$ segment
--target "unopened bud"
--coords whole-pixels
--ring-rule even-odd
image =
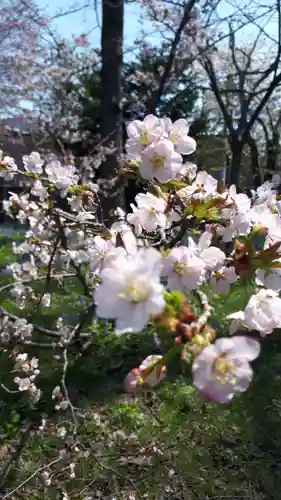
[[[198,334],[194,336],[192,340],[193,344],[200,346],[204,346],[202,345],[206,344],[206,340],[203,335]]]
[[[216,338],[216,334],[214,330],[210,328],[207,328],[209,329],[203,332],[204,337],[207,342],[213,342]]]
[[[191,327],[189,325],[183,324],[181,323],[178,328],[178,332],[179,331],[189,340],[193,339],[192,338],[192,334]]]
[[[262,236],[266,236],[268,232],[267,228],[265,227],[261,224],[255,224],[252,229],[252,233],[255,235]]]

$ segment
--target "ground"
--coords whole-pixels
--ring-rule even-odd
[[[66,491],[70,500],[110,499],[187,500],[280,500],[281,482],[281,391],[280,379],[281,359],[281,338],[278,333],[263,342],[262,354],[254,364],[255,378],[250,390],[227,406],[203,405],[197,393],[190,385],[189,371],[183,367],[172,366],[167,379],[152,393],[143,393],[136,397],[123,395],[122,382],[126,373],[154,349],[151,340],[147,335],[118,338],[111,333],[106,336],[100,331],[96,331],[92,348],[78,361],[71,360],[67,383],[79,422],[76,451],[70,452],[76,465],[75,476],[71,479],[68,464],[57,460],[59,448],[69,450],[71,446],[68,436],[58,437],[57,428],[70,426],[64,412],[55,412],[50,393],[61,378],[61,363],[48,352],[44,354],[40,386],[43,390],[42,400],[36,410],[30,410],[19,396],[0,389],[0,471],[0,498],[39,500],[63,499]],[[53,309],[42,319],[47,327],[61,310],[70,315],[79,307],[80,290],[70,282],[65,289],[57,294]],[[225,316],[236,309],[246,300],[239,292],[227,301],[212,297],[217,312],[213,324],[220,335],[227,330]],[[5,239],[0,250],[1,263],[11,258],[9,242]],[[0,352],[1,383],[6,383],[7,367]],[[44,488],[40,472],[51,471],[51,485]],[[38,422],[46,414],[46,427],[38,433]],[[4,297],[0,305],[13,308],[13,304]],[[9,458],[14,450],[14,460],[10,462]],[[43,468],[54,460],[53,466]]]

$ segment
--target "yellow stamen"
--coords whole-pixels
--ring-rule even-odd
[[[145,146],[148,145],[149,142],[148,137],[148,133],[144,130],[142,130],[140,134],[140,140],[141,144]]]
[[[227,356],[226,354],[222,354],[220,357],[216,358],[216,359],[213,364],[213,371],[217,380],[222,384],[226,384],[228,383],[234,385],[235,385],[236,381],[235,370],[235,364],[234,360],[230,360]]]
[[[152,157],[152,159],[151,160],[153,164],[156,168],[163,168],[164,166],[164,157],[160,156],[156,154]]]
[[[177,144],[179,139],[179,138],[178,134],[174,133],[171,133],[170,136],[170,140],[174,143],[172,144]]]
[[[147,287],[143,283],[131,282],[128,286],[124,291],[119,293],[118,297],[122,299],[129,300],[133,302],[133,303],[137,303],[142,302],[147,300],[149,296],[149,292]]]
[[[180,276],[184,276],[186,269],[186,265],[182,263],[178,262],[174,265],[174,272]]]

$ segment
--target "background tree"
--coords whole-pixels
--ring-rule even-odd
[[[0,89],[0,117],[13,113],[17,113],[20,107],[21,101],[29,101],[38,82],[39,69],[45,57],[45,48],[42,37],[48,24],[48,19],[42,15],[35,3],[31,0],[4,0],[1,2],[0,15],[0,48],[1,52],[0,73],[1,84]]]
[[[102,5],[102,19],[101,56],[102,60],[101,75],[101,136],[103,143],[107,150],[105,158],[100,167],[100,177],[105,180],[102,193],[102,201],[104,216],[107,217],[110,211],[117,206],[124,207],[124,192],[123,187],[118,176],[118,171],[120,164],[120,157],[123,152],[122,113],[122,107],[121,103],[122,95],[122,81],[123,47],[124,13],[124,0],[103,0]]]
[[[237,43],[238,36],[234,24],[228,23],[229,44],[228,48],[218,46],[216,50],[206,51],[200,56],[199,60],[208,78],[210,91],[214,97],[221,119],[220,130],[226,131],[231,155],[231,159],[228,180],[238,186],[240,178],[243,153],[246,143],[250,147],[252,158],[252,174],[255,184],[259,183],[261,179],[257,161],[258,153],[254,138],[253,131],[259,117],[281,82],[280,64],[281,60],[280,29],[281,18],[280,9],[280,1],[278,0],[274,8],[279,27],[276,40],[265,31],[264,27],[255,22],[256,35],[254,41],[246,45]]]

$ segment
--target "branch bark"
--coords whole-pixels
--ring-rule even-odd
[[[175,58],[177,50],[178,45],[180,41],[182,33],[189,20],[191,12],[197,0],[189,0],[185,6],[183,16],[176,32],[174,39],[172,43],[170,52],[166,63],[165,68],[160,81],[159,86],[149,105],[149,113],[155,114],[157,106],[159,105],[161,98],[163,94],[166,82],[170,75]]]

